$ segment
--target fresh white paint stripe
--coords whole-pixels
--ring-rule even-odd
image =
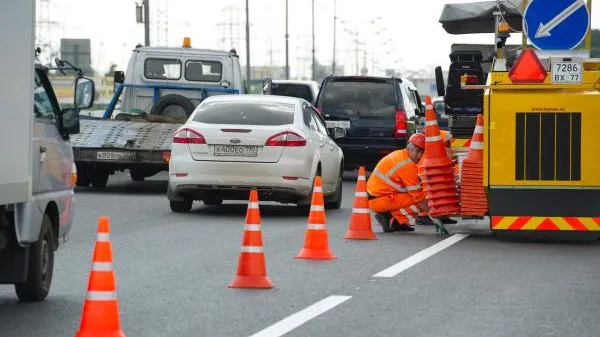
[[[334,295],[326,298],[274,324],[250,336],[251,337],[278,337],[286,334],[310,320],[319,316],[351,298],[351,296],[344,296]]]
[[[419,263],[441,251],[451,246],[465,238],[469,236],[468,234],[455,234],[448,238],[413,255],[386,269],[374,275],[373,277],[393,277],[397,275],[411,267]]]

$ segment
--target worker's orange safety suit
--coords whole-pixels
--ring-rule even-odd
[[[367,190],[370,197],[369,206],[372,211],[378,213],[390,212],[400,225],[407,225],[416,218],[422,210],[415,205],[425,199],[425,194],[422,188],[418,174],[418,166],[409,158],[407,149],[394,151],[381,159],[370,176],[367,182]]]

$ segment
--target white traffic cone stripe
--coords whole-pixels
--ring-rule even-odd
[[[325,225],[323,224],[308,224],[308,229],[318,230],[322,230],[325,229]]]
[[[366,181],[366,179],[364,175],[359,175],[357,180],[360,181]]]
[[[92,265],[92,271],[112,271],[113,269],[112,263],[110,262],[94,262]]]
[[[116,292],[112,291],[88,291],[86,295],[86,300],[99,301],[107,301],[116,300],[117,296]]]
[[[427,111],[428,110],[433,110],[434,109],[433,106],[434,105],[428,104],[426,106]]]
[[[260,225],[256,224],[245,224],[244,229],[246,231],[260,231]]]
[[[368,197],[368,196],[367,192],[355,192],[355,197]]]
[[[431,126],[438,125],[437,121],[435,120],[431,120],[433,121],[426,121],[425,124],[427,126]]]
[[[246,253],[263,253],[263,247],[257,246],[242,246],[241,248],[241,252]]]
[[[319,192],[322,193],[323,191],[322,192],[322,187],[318,186],[317,186],[313,188],[313,193]]]
[[[364,213],[369,214],[370,212],[371,211],[367,208],[353,208],[352,212],[355,213],[361,213],[366,214]]]
[[[430,142],[441,141],[442,139],[441,135],[436,136],[426,137],[426,142]]]
[[[484,146],[485,145],[481,142],[476,141],[472,141],[470,147],[472,149],[479,150],[483,150]]]
[[[259,203],[257,202],[249,202],[248,205],[248,209],[258,209],[259,207]]]
[[[483,134],[484,132],[484,130],[483,126],[477,125],[474,130],[474,133]]]
[[[310,211],[324,211],[324,206],[312,205],[311,206]]]
[[[99,233],[98,232],[96,241],[99,242],[109,242],[110,240],[110,234],[108,233]]]

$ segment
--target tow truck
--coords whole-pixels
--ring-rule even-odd
[[[485,85],[469,85],[463,76],[461,86],[462,90],[484,90],[483,101],[484,136],[483,153],[483,185],[487,194],[489,208],[490,230],[499,236],[510,235],[545,234],[557,235],[562,238],[571,237],[597,239],[600,235],[600,165],[595,156],[600,150],[596,135],[600,126],[600,115],[596,112],[600,104],[600,60],[590,58],[591,30],[588,25],[583,48],[574,47],[568,50],[541,50],[527,45],[527,39],[523,38],[522,48],[515,59],[505,57],[506,40],[509,36],[506,26],[513,32],[521,32],[504,19],[502,13],[494,11],[494,15],[486,18],[493,23],[496,41],[495,55],[487,81]],[[591,1],[586,6],[586,11],[591,12]],[[579,9],[586,4],[578,3]],[[474,9],[481,3],[474,3]]]

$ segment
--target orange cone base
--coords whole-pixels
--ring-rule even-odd
[[[324,249],[319,249],[303,248],[300,252],[295,258],[304,259],[313,259],[326,260],[335,259],[337,258],[328,248]]]
[[[272,283],[268,276],[238,276],[227,286],[230,288],[264,288],[264,289],[273,287]]]
[[[343,239],[362,240],[377,240],[377,238],[373,231],[367,230],[348,230],[345,235]]]
[[[75,337],[126,337],[124,333],[123,332],[119,330],[119,331],[104,332],[104,331],[100,332],[96,331],[89,331],[81,332],[81,331],[76,334]]]

